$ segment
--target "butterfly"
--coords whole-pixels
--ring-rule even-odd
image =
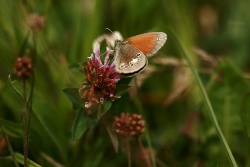
[[[146,67],[148,62],[148,58],[152,56],[158,52],[162,47],[165,43],[167,39],[167,35],[163,32],[148,32],[150,33],[146,33],[130,37],[130,38],[123,40],[115,40],[114,53],[114,58],[115,68],[116,72],[117,72],[125,76],[132,76],[139,73]]]

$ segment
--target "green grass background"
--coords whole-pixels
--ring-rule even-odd
[[[105,28],[120,32],[124,38],[150,31],[162,31],[168,33],[168,40],[159,53],[165,57],[173,56],[178,59],[182,58],[182,54],[169,30],[170,29],[180,38],[196,66],[206,89],[223,133],[239,166],[250,166],[249,126],[250,116],[249,101],[250,23],[249,1],[245,0],[236,1],[218,1],[194,0],[190,1],[150,0],[145,1],[133,0],[74,0],[70,1],[62,0],[26,1],[8,0],[10,1],[0,0],[0,115],[2,127],[7,131],[14,151],[22,154],[22,102],[8,82],[8,75],[12,73],[15,60],[19,55],[23,44],[29,31],[26,21],[29,14],[36,13],[45,17],[46,21],[44,29],[35,36],[37,43],[37,52],[35,72],[35,81],[33,106],[34,112],[31,122],[29,149],[29,158],[41,166],[51,167],[56,165],[46,160],[47,156],[64,166],[84,167],[127,166],[127,161],[124,142],[120,137],[120,146],[118,154],[114,151],[112,143],[104,125],[100,123],[94,130],[89,130],[77,141],[72,142],[72,125],[76,112],[62,90],[68,87],[80,87],[85,76],[74,67],[79,63],[85,62],[92,52],[92,44],[93,40],[104,33],[109,33]],[[140,89],[140,97],[130,100],[129,93],[125,94],[115,103],[107,114],[109,118],[122,112],[139,113],[138,98],[141,98],[151,140],[151,144],[157,155],[156,163],[160,166],[188,167],[193,166],[229,166],[229,163],[209,116],[196,83],[190,77],[191,83],[183,94],[166,107],[161,104],[170,92],[175,78],[175,70],[166,68],[162,65],[155,65],[150,59],[150,64],[154,64],[159,71],[147,78],[143,83]],[[204,73],[200,72],[205,65],[200,63],[199,59],[193,51],[194,47],[198,47],[215,57],[220,57],[220,61],[210,73]],[[202,28],[199,21],[205,6],[209,6],[214,12],[217,19],[216,24],[209,33]],[[9,154],[6,144],[0,144],[0,166],[7,167],[14,166],[13,162],[7,158]],[[140,166],[136,161],[137,142],[133,138],[131,141],[133,166]],[[195,130],[191,132],[191,137],[181,132],[181,128],[193,125]],[[30,35],[25,49],[33,49],[32,35]],[[17,80],[12,84],[22,93],[22,82]],[[198,121],[195,125],[189,118],[190,114],[198,116]],[[143,144],[147,146],[146,137],[142,136]],[[205,16],[205,20],[211,17],[211,13]],[[2,129],[0,135],[2,139]]]

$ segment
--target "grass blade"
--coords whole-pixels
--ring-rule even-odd
[[[237,167],[237,164],[233,156],[229,146],[221,130],[216,117],[214,113],[214,111],[211,104],[205,89],[201,80],[190,58],[189,57],[188,53],[178,37],[171,31],[172,34],[176,40],[178,45],[180,48],[183,54],[186,59],[193,74],[201,92],[203,98],[208,109],[208,111],[214,126],[217,132],[219,138],[227,155],[227,156],[232,167]]]

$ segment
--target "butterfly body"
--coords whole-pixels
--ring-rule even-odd
[[[134,36],[122,41],[120,40],[115,40],[114,57],[115,68],[118,73],[119,73],[126,76],[132,76],[142,71],[146,66],[148,61],[147,58],[152,56],[163,46],[167,39],[167,35],[165,33],[161,32],[151,32],[149,33],[142,34],[135,36]]]

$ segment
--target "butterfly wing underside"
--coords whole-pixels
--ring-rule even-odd
[[[154,55],[165,43],[167,39],[167,35],[165,33],[161,32],[149,32],[151,33],[146,33],[134,36],[127,39],[124,41],[128,41],[128,43],[132,45],[138,49],[139,50],[143,52],[146,57],[150,57]]]
[[[128,76],[131,76],[139,72],[144,69],[147,64],[147,59],[144,54],[143,52],[126,42],[121,42],[117,44],[115,50],[115,60],[114,58],[115,67],[116,71],[121,74]]]

